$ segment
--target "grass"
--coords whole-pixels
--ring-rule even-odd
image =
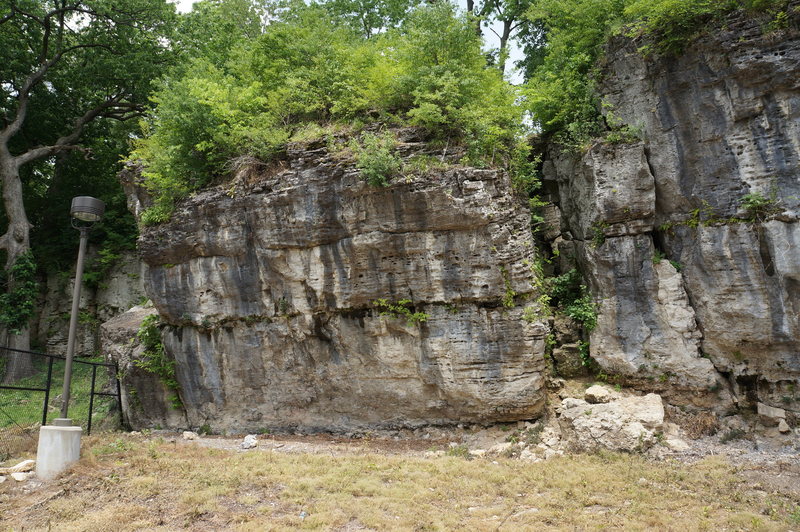
[[[0,520],[9,523],[26,523],[25,530],[40,530],[56,523],[59,530],[134,530],[138,529],[271,530],[303,529],[320,530],[522,530],[536,527],[564,529],[695,530],[786,530],[796,525],[797,501],[783,495],[759,496],[746,478],[738,475],[735,468],[719,458],[705,459],[693,465],[648,461],[638,456],[611,454],[569,456],[535,464],[499,458],[494,461],[447,456],[435,458],[379,454],[354,455],[298,454],[257,451],[242,453],[205,448],[198,445],[114,434],[85,438],[82,460],[65,477],[26,494],[1,495]],[[6,482],[0,491],[14,489]]]
[[[0,461],[3,461],[18,450],[27,447],[32,439],[35,443],[42,416],[44,392],[9,389],[0,389]],[[90,365],[76,362],[73,365],[70,406],[68,414],[73,421],[86,429],[89,415],[92,369]],[[65,361],[56,359],[53,363],[47,422],[51,423],[53,419],[60,417],[60,401],[55,399],[62,394]],[[14,387],[44,388],[46,384],[47,364],[43,357],[34,357],[34,367],[38,370],[35,375],[13,383]],[[92,422],[94,429],[99,428],[116,402],[115,398],[104,396],[96,396],[94,400]],[[97,371],[96,391],[101,391],[108,380],[107,369],[101,366]]]
[[[44,392],[4,389],[0,389],[0,429],[17,425],[27,426],[41,422]],[[77,361],[73,365],[69,414],[75,422],[80,422],[85,428],[88,418],[92,368],[89,364],[82,364]],[[55,398],[62,394],[65,361],[56,359],[53,364],[50,394],[50,403],[47,420],[49,422],[60,416],[60,402],[56,404]],[[37,375],[14,382],[13,386],[37,388],[45,388],[48,363],[42,360],[34,360],[34,366],[37,370]],[[106,415],[115,399],[95,396],[93,424]],[[107,368],[99,367],[97,371],[96,385],[97,391],[101,391],[108,380]],[[102,360],[83,359],[95,362]]]

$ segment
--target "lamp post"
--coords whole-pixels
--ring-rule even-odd
[[[101,219],[106,205],[100,200],[87,196],[73,197],[70,211],[72,226],[80,231],[80,243],[75,276],[66,358],[62,398],[61,417],[54,420],[52,426],[41,426],[37,451],[36,475],[41,479],[46,480],[54,478],[70,464],[78,460],[80,456],[80,441],[82,430],[80,426],[74,426],[68,416],[72,367],[76,339],[81,287],[86,249],[89,231],[93,224]]]
[[[89,231],[94,223],[101,219],[105,209],[105,204],[100,200],[87,196],[80,196],[73,198],[70,213],[72,219],[72,226],[80,231],[80,241],[73,292],[72,305],[68,337],[63,389],[62,398],[61,418],[55,421],[54,424],[72,424],[68,418],[72,365],[74,354],[78,320],[81,288],[86,248],[87,244]]]

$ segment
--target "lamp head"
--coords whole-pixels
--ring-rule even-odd
[[[95,198],[87,196],[79,196],[72,199],[70,214],[75,219],[86,222],[96,222],[100,220],[104,214],[105,206],[104,202]]]

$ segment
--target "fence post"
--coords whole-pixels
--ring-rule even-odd
[[[90,392],[90,399],[88,416],[87,429],[87,435],[91,435],[91,429],[93,409],[93,404],[95,392],[96,373],[97,367],[96,365],[92,364],[92,376]]]
[[[43,409],[42,420],[41,426],[45,426],[47,422],[47,418],[49,401],[49,393],[51,384],[52,374],[53,361],[53,357],[48,357],[48,370],[45,388],[45,393]]]
[[[118,406],[120,414],[120,427],[123,428],[125,427],[124,421],[124,417],[122,401],[121,396],[121,384],[119,376],[119,371],[117,366],[115,364],[114,369],[114,375],[116,383],[117,392]]]

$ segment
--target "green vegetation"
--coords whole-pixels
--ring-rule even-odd
[[[176,200],[229,174],[235,159],[245,155],[266,161],[280,156],[292,135],[310,124],[349,124],[357,129],[368,121],[424,127],[434,140],[465,146],[469,163],[521,168],[517,155],[524,129],[518,91],[504,81],[498,69],[488,68],[478,35],[467,16],[458,15],[447,2],[415,8],[398,28],[367,37],[320,7],[295,4],[284,11],[257,36],[232,43],[226,53],[201,54],[164,79],[154,98],[158,109],[143,126],[144,137],[137,140],[131,159],[143,164],[146,184],[157,200],[143,218],[144,223],[158,223],[168,219]],[[364,135],[356,151],[358,164],[368,181],[379,186],[400,169],[387,138]]]
[[[473,458],[469,451],[468,445],[463,444],[458,445],[454,445],[449,447],[446,452],[446,456],[462,458],[467,460],[471,460]]]
[[[379,316],[386,316],[395,319],[405,318],[408,327],[416,326],[428,320],[429,314],[422,312],[413,312],[412,300],[406,299],[399,300],[397,303],[393,303],[386,299],[378,299],[372,303],[379,311]]]
[[[0,323],[12,334],[20,334],[21,330],[26,328],[30,319],[34,314],[36,299],[38,295],[39,284],[36,280],[36,265],[34,261],[32,252],[29,250],[19,256],[9,271],[10,279],[4,279],[4,284],[8,284],[8,288],[4,293],[0,293]]]
[[[741,202],[742,207],[748,212],[748,218],[752,221],[765,221],[769,216],[777,213],[781,210],[775,197],[766,197],[756,191],[743,196]]]
[[[582,325],[587,332],[593,331],[597,324],[597,308],[586,285],[582,281],[582,276],[575,268],[563,274],[546,279],[553,305],[561,312]]]
[[[606,222],[594,222],[590,228],[591,232],[591,242],[594,247],[598,247],[602,246],[605,242],[606,238],[605,231],[609,226]]]
[[[618,142],[637,137],[635,130],[600,115],[601,104],[594,89],[599,76],[598,62],[602,56],[605,44],[611,36],[622,34],[637,38],[642,44],[641,53],[678,54],[697,36],[712,24],[719,24],[724,17],[734,11],[743,9],[768,20],[764,31],[774,31],[788,26],[787,0],[539,0],[527,11],[527,16],[535,25],[544,28],[547,46],[529,54],[523,65],[528,79],[526,94],[530,108],[544,131],[566,145],[578,148],[584,146],[590,138],[611,132],[610,141]]]
[[[175,362],[168,357],[161,338],[160,319],[157,314],[152,314],[144,319],[137,334],[138,339],[144,348],[144,357],[134,361],[135,366],[158,376],[166,388],[172,392],[171,401],[173,407],[177,409],[182,407],[179,392],[180,387],[175,375]]]
[[[164,0],[129,0],[122,4],[101,0],[78,0],[69,2],[17,0],[0,5],[0,128],[0,177],[3,183],[0,211],[0,231],[7,276],[19,257],[33,249],[42,270],[57,272],[68,270],[73,264],[78,235],[70,226],[68,213],[71,196],[90,194],[108,202],[107,216],[94,238],[116,233],[129,239],[136,231],[128,213],[116,174],[121,168],[120,156],[127,153],[134,119],[146,112],[153,79],[170,66],[176,55],[169,43],[175,20],[174,8]],[[21,333],[10,340],[17,347],[27,350],[29,336]],[[106,245],[113,251],[116,243],[109,239]]]
[[[515,303],[515,299],[517,295],[516,291],[513,289],[508,270],[505,266],[501,266],[500,269],[501,275],[503,279],[504,285],[504,292],[502,298],[502,303],[504,307],[509,308],[513,307]]]
[[[4,389],[0,395],[0,429],[12,430],[41,423],[44,392],[21,390]],[[72,370],[71,393],[69,409],[69,416],[85,428],[87,424],[91,387],[92,366],[75,362]],[[47,418],[48,422],[60,416],[60,406],[55,399],[61,392],[61,384],[63,380],[65,360],[55,360],[53,364],[49,406]],[[14,382],[14,387],[45,388],[48,362],[42,357],[35,357],[32,363],[35,370],[34,375]],[[93,408],[93,427],[97,427],[109,414],[116,401],[113,397],[95,397]],[[108,376],[107,369],[102,367],[97,369],[97,379],[96,386],[98,391],[103,388]],[[103,362],[103,359],[80,359],[95,362]],[[0,434],[0,440],[4,437]]]
[[[394,137],[390,132],[386,132],[381,136],[369,133],[363,135],[360,142],[354,142],[354,151],[356,155],[356,165],[361,172],[363,178],[372,186],[381,187],[387,186],[390,180],[399,173],[403,165],[399,157],[392,152],[396,142]]]

